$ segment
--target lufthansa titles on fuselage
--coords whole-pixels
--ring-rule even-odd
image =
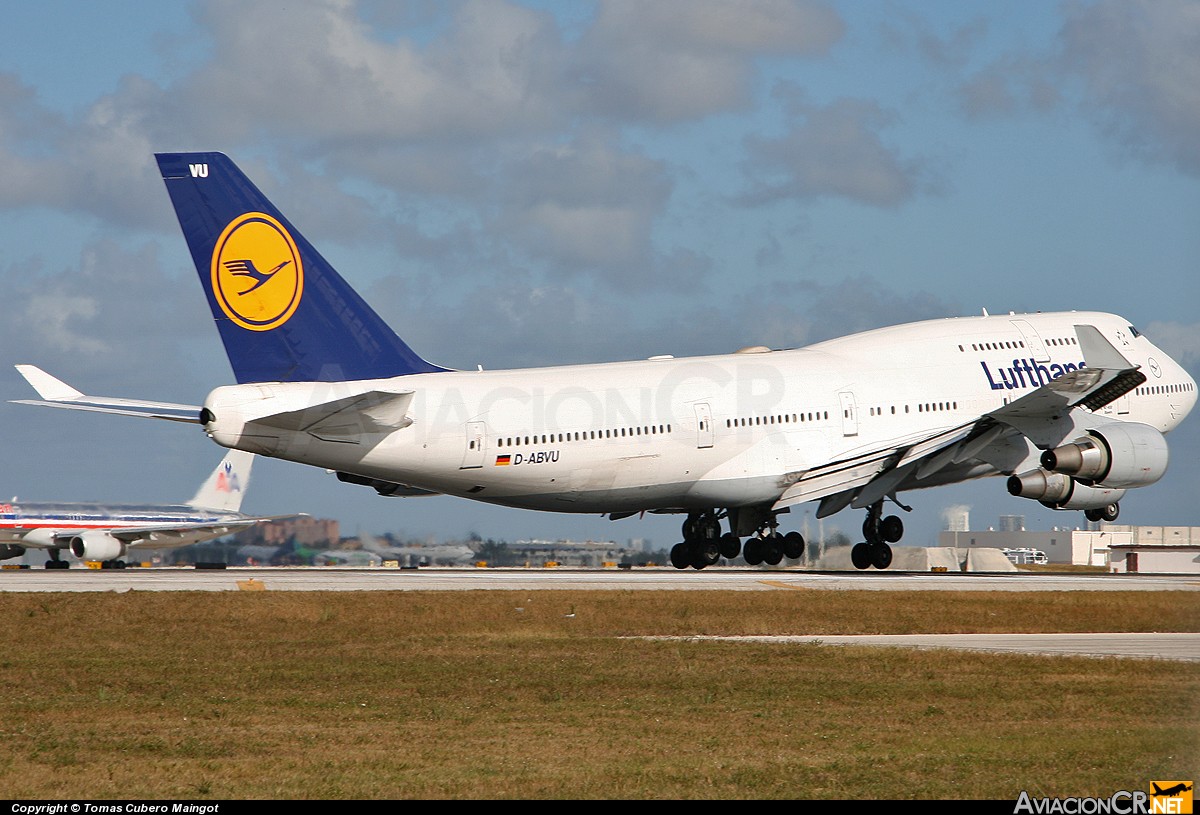
[[[1086,367],[1083,361],[1076,363],[1050,363],[1040,364],[1029,358],[1012,360],[1012,365],[1008,367],[1000,367],[994,373],[985,361],[980,362],[989,385],[992,390],[1030,389],[1040,387],[1065,373]]]

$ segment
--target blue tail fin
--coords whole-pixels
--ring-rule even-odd
[[[445,370],[422,359],[384,322],[237,167],[221,152],[156,154],[158,164],[238,382],[338,381],[380,378]]]

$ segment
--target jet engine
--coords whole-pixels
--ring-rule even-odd
[[[1073,510],[1102,510],[1118,503],[1126,493],[1125,489],[1089,486],[1065,474],[1038,469],[1019,475],[1010,476],[1007,482],[1008,491],[1015,496],[1033,499],[1052,509]]]
[[[126,548],[124,543],[106,532],[95,530],[89,530],[71,538],[69,545],[70,550],[74,556],[82,560],[99,561],[113,560],[125,554]]]
[[[0,547],[0,560],[23,556],[26,550],[26,547],[14,544],[2,544]]]
[[[1137,423],[1116,422],[1091,430],[1071,443],[1043,452],[1040,462],[1044,469],[1072,477],[1088,485],[1116,488],[1143,487],[1157,482],[1165,473],[1169,459],[1166,440],[1158,430],[1148,425]]]

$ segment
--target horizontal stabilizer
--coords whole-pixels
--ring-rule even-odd
[[[24,404],[161,419],[190,423],[201,424],[200,414],[201,408],[197,406],[109,397],[87,396],[33,365],[17,364],[16,368],[41,396],[43,400],[11,400],[16,404]]]
[[[290,431],[306,432],[323,440],[357,442],[360,434],[387,432],[409,426],[413,421],[406,415],[414,395],[413,391],[370,391],[293,411],[270,415],[253,420],[253,424]]]

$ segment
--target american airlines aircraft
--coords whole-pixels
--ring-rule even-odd
[[[878,329],[795,349],[748,348],[726,355],[509,370],[450,370],[425,360],[400,339],[243,173],[222,153],[170,153],[156,156],[238,383],[213,389],[202,407],[65,395],[56,379],[38,404],[195,422],[221,446],[330,469],[346,482],[370,486],[383,495],[445,494],[512,507],[623,518],[645,512],[682,514],[682,540],[670,552],[674,567],[700,569],[739,554],[752,566],[801,556],[805,544],[798,532],[779,533],[780,520],[794,505],[816,501],[818,519],[850,507],[864,511],[863,540],[851,550],[855,567],[886,569],[903,531],[901,494],[987,476],[1006,476],[1009,493],[1060,510],[1082,510],[1091,520],[1114,520],[1127,490],[1155,484],[1169,465],[1165,434],[1186,418],[1197,400],[1196,384],[1184,370],[1120,315],[1086,312],[988,315],[942,319]]]
[[[123,568],[125,564],[120,559],[130,550],[175,548],[223,536],[268,519],[242,515],[239,511],[247,487],[254,455],[231,449],[190,501],[176,505],[111,505],[96,503],[33,503],[15,500],[0,504],[0,559],[20,557],[30,548],[47,550],[51,558],[44,564],[47,569],[68,568],[70,563],[59,556],[64,548],[81,560],[101,562],[106,568]],[[26,371],[36,379],[38,371]]]

